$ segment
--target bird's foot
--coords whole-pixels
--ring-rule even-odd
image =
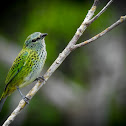
[[[24,95],[22,93],[18,86],[16,87],[20,94],[23,100],[28,104],[29,104],[29,101],[30,99]]]
[[[29,100],[31,99],[27,98],[29,97],[23,96],[23,100],[27,103],[25,104],[29,104]]]
[[[33,81],[39,81],[37,80],[41,81],[45,81],[45,80],[44,76],[42,76],[37,78]]]

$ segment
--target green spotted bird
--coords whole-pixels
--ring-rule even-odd
[[[39,75],[44,65],[47,55],[45,41],[44,39],[47,34],[48,33],[44,33],[36,32],[28,36],[24,44],[23,48],[16,58],[11,67],[6,78],[5,84],[6,84],[4,91],[0,99],[0,112],[1,110],[3,105],[7,97],[17,89],[21,93],[19,94],[23,95],[19,89],[25,86],[26,86],[35,80]]]

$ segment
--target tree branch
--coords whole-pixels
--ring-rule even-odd
[[[95,21],[100,15],[101,17],[102,12],[103,14],[111,4],[113,1],[114,0],[110,0],[102,10],[95,16],[89,21],[88,20],[87,25],[89,25]]]
[[[110,31],[117,26],[122,23],[126,20],[126,16],[121,16],[120,19],[113,24],[109,27],[105,29],[105,30],[100,33],[96,35],[90,39],[78,44],[74,45],[73,44],[72,50],[77,49],[75,48],[81,47],[94,41],[101,37],[105,34]]]
[[[94,0],[93,6],[91,8],[88,12],[85,19],[84,20],[80,26],[77,30],[75,34],[64,50],[60,53],[58,57],[50,67],[44,75],[45,80],[43,81],[38,81],[35,85],[29,92],[26,96],[27,97],[30,99],[32,99],[32,98],[37,92],[46,82],[49,78],[54,72],[61,64],[65,59],[71,52],[72,51],[78,47],[78,44],[76,44],[78,40],[83,33],[86,29],[88,27],[87,23],[92,20],[89,20],[93,17],[94,13],[96,10],[99,0]],[[4,123],[3,126],[8,126],[15,118],[26,105],[27,105],[23,99],[19,102],[19,104],[16,108]],[[101,14],[101,12],[98,16],[96,15],[93,20],[96,20]],[[123,21],[125,18],[125,16],[120,19],[123,23]],[[107,7],[105,7],[104,12],[106,8],[107,9],[108,5],[106,5]],[[113,0],[110,0],[110,4],[112,1]],[[80,44],[82,44],[81,42]]]
[[[71,40],[68,44],[66,48],[71,46],[75,44],[76,44],[77,41],[86,29],[87,27],[86,21],[87,22],[93,17],[94,13],[95,12],[99,2],[99,0],[94,0],[94,2],[91,8],[88,12],[84,20],[80,26],[77,30],[75,34]]]

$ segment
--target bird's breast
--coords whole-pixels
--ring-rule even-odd
[[[20,86],[23,87],[29,84],[37,78],[41,72],[45,63],[46,57],[47,57],[47,53],[46,50],[42,49],[44,50],[39,51],[41,52],[35,53],[37,52],[32,52],[32,54],[30,54],[28,63],[26,65],[28,64],[29,70],[29,75],[28,73],[27,77],[24,78],[24,83]]]

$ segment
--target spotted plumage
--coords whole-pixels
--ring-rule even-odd
[[[36,79],[39,75],[43,67],[47,56],[46,47],[45,43],[44,38],[47,34],[43,34],[39,32],[36,32],[27,37],[27,38],[24,44],[23,48],[16,58],[11,67],[6,78],[5,85],[6,83],[5,89],[1,97],[0,102],[0,110],[1,110],[4,103],[7,97],[8,96],[13,92],[15,91],[17,87],[21,88],[29,84]]]

